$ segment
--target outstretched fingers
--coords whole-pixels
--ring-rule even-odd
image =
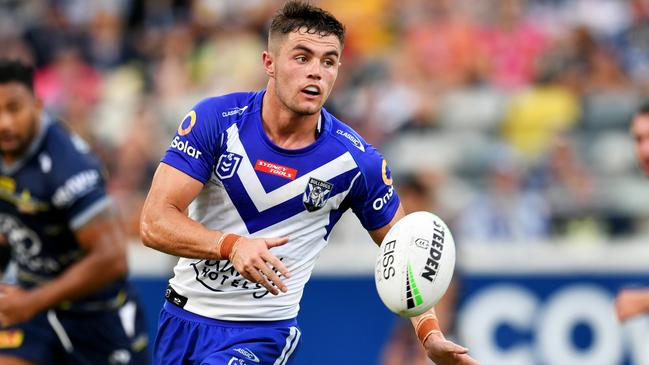
[[[285,277],[288,278],[290,277],[290,273],[287,268],[282,261],[281,261],[274,255],[270,252],[265,253],[267,254],[262,255],[262,258],[278,271]],[[269,248],[271,247],[269,244]],[[273,246],[272,247],[276,247],[277,246]],[[283,244],[286,242],[282,243]]]
[[[274,262],[284,265],[274,256],[272,254],[268,254],[268,256],[262,256],[263,260],[260,265],[259,270],[264,274],[265,278],[270,280],[274,286],[274,291],[270,292],[274,294],[278,294],[277,288],[283,292],[287,292],[287,288],[286,286],[277,274],[271,267],[278,269],[276,264]],[[271,264],[273,266],[268,266],[267,262]]]
[[[261,285],[271,293],[277,295],[281,292],[286,292],[289,290],[280,277],[283,276],[286,278],[290,277],[290,273],[284,263],[275,256],[269,249],[283,245],[289,241],[288,237],[275,238],[246,239],[234,246],[232,254],[232,260],[235,267],[245,278]]]
[[[268,281],[265,275],[258,269],[254,267],[252,267],[246,270],[248,278],[255,282],[259,283],[261,285],[274,295],[280,294],[277,288]]]

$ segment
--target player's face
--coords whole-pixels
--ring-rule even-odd
[[[275,92],[281,102],[290,110],[299,115],[310,115],[318,113],[328,97],[337,77],[341,52],[341,45],[336,35],[321,36],[317,34],[309,34],[302,30],[298,30],[288,34],[274,53],[273,75]]]
[[[6,83],[0,83],[0,153],[6,156],[10,156],[15,157],[23,153],[35,135],[37,126],[37,119],[41,110],[40,104],[28,87],[21,83],[17,82],[8,82]]]
[[[635,151],[640,165],[646,175],[649,176],[649,115],[645,114],[639,114],[634,117],[631,127],[631,132],[635,142]]]

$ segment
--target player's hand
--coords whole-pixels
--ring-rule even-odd
[[[433,333],[426,340],[424,347],[429,358],[434,361],[436,365],[479,365],[479,363],[468,355],[468,349],[445,339],[441,333]]]
[[[283,292],[287,292],[287,288],[276,272],[279,271],[283,276],[288,278],[290,274],[285,265],[274,255],[268,249],[283,245],[288,242],[288,237],[276,238],[263,238],[251,239],[243,236],[236,244],[230,256],[230,260],[238,272],[247,279],[260,284],[265,287],[268,291],[274,295],[279,294],[279,289]]]
[[[36,301],[31,297],[29,292],[16,286],[3,284],[0,284],[0,327],[6,327],[24,322],[32,318],[37,312],[33,305]]]
[[[649,310],[649,289],[623,289],[618,295],[615,302],[615,307],[617,316],[620,321],[624,321],[632,317]]]

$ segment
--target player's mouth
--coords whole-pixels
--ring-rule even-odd
[[[319,87],[315,85],[308,85],[308,86],[302,89],[301,91],[302,93],[307,95],[310,97],[316,97],[320,95],[321,93],[321,91]]]
[[[0,144],[15,144],[18,139],[18,137],[16,135],[8,133],[0,133]]]

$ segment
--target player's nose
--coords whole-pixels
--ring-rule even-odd
[[[314,59],[314,61],[310,62],[307,69],[308,73],[307,77],[311,79],[320,80],[322,77],[321,65],[318,61]]]
[[[2,111],[0,111],[0,129],[4,130],[11,127],[14,123],[13,118],[12,118],[10,113]]]

